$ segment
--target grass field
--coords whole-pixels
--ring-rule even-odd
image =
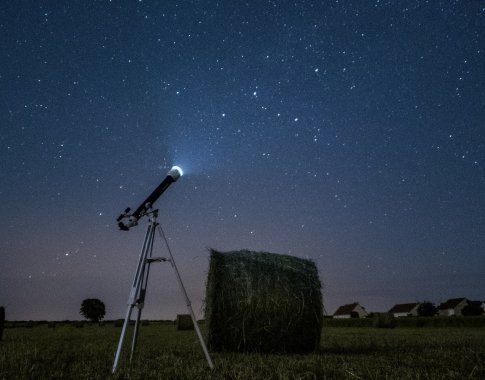
[[[129,366],[124,356],[119,372],[111,377],[110,372],[121,328],[108,324],[102,326],[85,324],[83,328],[77,328],[71,324],[58,325],[54,328],[49,328],[45,325],[37,325],[31,328],[19,327],[6,329],[0,347],[0,379],[212,379],[485,379],[485,327],[398,327],[394,329],[379,329],[368,327],[324,327],[321,350],[317,353],[304,355],[271,355],[220,353],[212,353],[215,366],[213,371],[209,370],[195,335],[194,331],[177,331],[173,325],[151,323],[141,327],[136,361]]]

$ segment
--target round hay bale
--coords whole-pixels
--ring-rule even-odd
[[[194,330],[194,325],[190,314],[178,314],[176,320],[176,329],[180,331],[183,330]]]
[[[303,353],[319,349],[323,317],[323,308],[320,282],[317,269],[313,261],[286,255],[249,251],[219,252],[211,249],[211,254],[206,293],[206,319],[208,334],[208,344],[212,350],[218,351]]]

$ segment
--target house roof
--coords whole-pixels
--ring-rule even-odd
[[[354,303],[340,306],[336,311],[334,314],[335,315],[346,315],[351,314],[354,310],[359,304],[356,302]]]
[[[471,305],[482,307],[480,306],[484,304],[484,302],[482,301],[470,301],[469,299],[468,303]]]
[[[450,299],[445,302],[440,304],[438,307],[439,310],[453,309],[454,308],[460,303],[464,300],[468,300],[465,298],[453,298],[455,299]]]
[[[391,313],[403,313],[410,312],[416,307],[420,304],[417,303],[408,303],[404,304],[397,304],[392,307],[388,312]]]

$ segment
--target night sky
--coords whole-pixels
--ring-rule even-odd
[[[83,298],[100,298],[106,305],[108,319],[122,318],[148,220],[128,232],[119,231],[115,219],[128,206],[136,208],[163,179],[172,165],[181,165],[185,173],[155,204],[198,318],[203,316],[203,301],[210,249],[266,251],[314,259],[319,268],[326,312],[333,313],[339,305],[359,301],[368,311],[386,311],[395,304],[427,300],[437,303],[453,297],[485,300],[485,2],[481,1],[178,1],[6,1],[0,4],[0,192],[2,212],[0,227],[0,303],[6,307],[7,319],[82,319],[79,310]],[[155,264],[152,268],[143,318],[170,319],[187,310],[170,264]],[[155,256],[167,255],[162,240],[157,239]]]

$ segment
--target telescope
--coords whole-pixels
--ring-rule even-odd
[[[153,210],[152,206],[173,182],[177,181],[179,177],[183,175],[182,169],[177,166],[172,166],[166,177],[157,187],[141,204],[132,214],[128,208],[117,219],[118,225],[121,230],[127,231],[138,224],[138,220],[144,216],[149,216],[149,220],[133,283],[129,295],[126,313],[111,373],[115,373],[120,359],[125,335],[127,328],[130,323],[133,310],[136,307],[138,311],[134,326],[130,357],[130,363],[134,357],[135,350],[138,338],[139,326],[142,310],[144,306],[149,273],[151,264],[158,262],[169,262],[174,270],[180,287],[185,298],[185,301],[206,359],[210,368],[214,368],[210,355],[208,351],[201,333],[187,293],[178,270],[167,239],[160,224],[157,220],[158,214],[158,210]],[[156,229],[164,240],[169,256],[170,257],[156,257],[152,256]]]
[[[140,205],[133,213],[130,214],[131,208],[127,208],[117,219],[118,225],[120,230],[127,231],[138,224],[138,220],[146,214],[150,210],[152,206],[157,200],[173,182],[176,182],[179,177],[183,175],[183,172],[181,168],[177,166],[173,166],[167,174],[165,178],[160,184]]]

